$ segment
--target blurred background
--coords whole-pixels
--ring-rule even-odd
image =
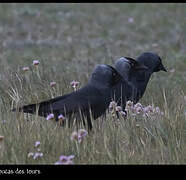
[[[83,83],[86,82],[96,64],[106,63],[112,65],[116,59],[122,56],[127,56],[135,58],[145,51],[150,51],[157,52],[162,57],[163,63],[170,72],[166,74],[162,72],[154,74],[153,81],[157,80],[159,84],[153,83],[156,86],[161,88],[162,82],[164,88],[176,89],[183,88],[186,80],[186,60],[185,56],[186,38],[184,35],[186,28],[186,5],[181,3],[169,3],[165,4],[151,3],[114,3],[87,3],[83,4],[75,3],[71,4],[53,3],[31,4],[27,3],[18,4],[14,3],[10,4],[4,3],[0,5],[0,57],[1,81],[4,73],[9,72],[9,70],[19,71],[21,67],[30,65],[34,59],[39,59],[44,66],[43,71],[44,72],[43,81],[51,69],[52,77],[63,83],[73,80],[75,78]]]

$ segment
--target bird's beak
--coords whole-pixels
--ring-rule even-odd
[[[162,60],[159,56],[160,63],[161,62],[158,68],[159,72],[161,70],[167,72],[167,71],[163,64],[162,65]]]
[[[161,63],[159,67],[159,71],[160,70],[167,72],[166,68],[164,67],[162,63]]]

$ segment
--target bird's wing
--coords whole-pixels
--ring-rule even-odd
[[[70,93],[63,96],[60,96],[40,103],[27,105],[20,108],[19,107],[19,111],[24,111],[22,112],[34,114],[38,111],[38,115],[42,116],[47,117],[48,114],[53,113],[56,115],[63,114],[64,116],[72,113],[76,113],[80,111],[87,115],[89,114],[90,110],[94,111],[94,117],[97,117],[102,114],[106,107],[105,106],[105,91],[101,93],[102,92],[93,86],[89,85],[88,85],[83,88],[80,89],[75,92]]]
[[[104,104],[104,97],[100,92],[100,91],[95,88],[87,86],[88,87],[85,87],[76,92],[72,93],[71,95],[64,99],[60,100],[60,99],[52,104],[52,107],[51,105],[53,112],[58,111],[62,113],[67,114],[79,112],[79,110],[80,110],[86,114],[89,113],[90,107],[92,111],[97,111],[97,108]]]

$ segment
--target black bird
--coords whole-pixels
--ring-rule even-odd
[[[136,61],[145,65],[149,69],[146,71],[141,71],[132,73],[134,74],[130,77],[129,81],[136,86],[137,90],[137,92],[136,96],[131,98],[131,101],[132,99],[134,103],[137,103],[142,97],[146,89],[148,83],[152,74],[155,72],[163,71],[167,72],[167,71],[163,64],[162,65],[162,60],[159,56],[158,54],[150,52],[144,52],[146,53],[142,53],[139,57],[137,57]]]
[[[127,58],[121,58],[116,61],[115,66],[116,70],[122,75],[123,79],[127,80],[129,85],[128,89],[123,91],[122,90],[122,95],[118,94],[121,97],[117,97],[117,99],[123,98],[124,103],[119,102],[120,106],[121,104],[124,110],[125,106],[125,102],[129,100],[134,101],[132,102],[137,103],[144,93],[150,78],[153,73],[161,70],[163,71],[167,71],[163,65],[162,62],[161,58],[156,54],[151,52],[145,52],[140,55],[136,60],[132,59],[141,65],[145,65],[141,67],[147,67],[145,68],[132,68],[128,74],[130,67],[128,60],[132,58],[125,57]],[[121,84],[123,85],[121,87],[125,85]]]
[[[84,125],[86,125],[84,119],[85,117],[87,120],[87,125],[89,130],[93,129],[92,128],[91,118],[96,119],[104,113],[108,107],[111,100],[110,93],[111,95],[111,88],[122,78],[116,70],[111,66],[101,64],[103,65],[97,65],[92,73],[87,85],[86,85],[78,90],[68,94],[58,97],[45,101],[35,104],[26,105],[22,107],[18,108],[18,111],[26,113],[36,114],[37,112],[39,116],[47,117],[50,113],[54,114],[54,118],[58,121],[58,116],[62,114],[68,121],[69,127],[75,117],[79,123],[82,119]],[[12,111],[16,111],[15,107]]]
[[[134,97],[137,93],[137,89],[135,85],[130,81],[131,77],[133,77],[134,72],[136,72],[138,73],[142,71],[147,71],[148,68],[143,64],[139,62],[132,58],[128,57],[123,57],[119,59],[118,59],[115,64],[115,67],[118,72],[122,77],[122,78],[112,89],[112,99],[117,102],[117,104],[121,106],[123,110],[125,110],[125,106],[127,101],[132,97]]]

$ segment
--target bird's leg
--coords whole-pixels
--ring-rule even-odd
[[[126,119],[127,118],[127,111],[125,109],[126,105],[126,103],[122,105],[122,110],[126,115],[126,116],[122,116]],[[126,101],[125,100],[125,102],[126,102]]]
[[[85,128],[86,125],[84,115],[82,118],[83,125]]]
[[[88,131],[89,133],[92,129],[92,124],[90,115],[87,115],[87,121],[88,127]]]
[[[55,121],[59,121],[59,125],[63,127],[64,127],[66,123],[66,119],[59,119]]]
[[[72,121],[71,123],[72,119],[72,115],[70,113],[68,116],[68,128],[70,128]]]
[[[119,112],[117,110],[116,113],[117,119],[119,119]]]

